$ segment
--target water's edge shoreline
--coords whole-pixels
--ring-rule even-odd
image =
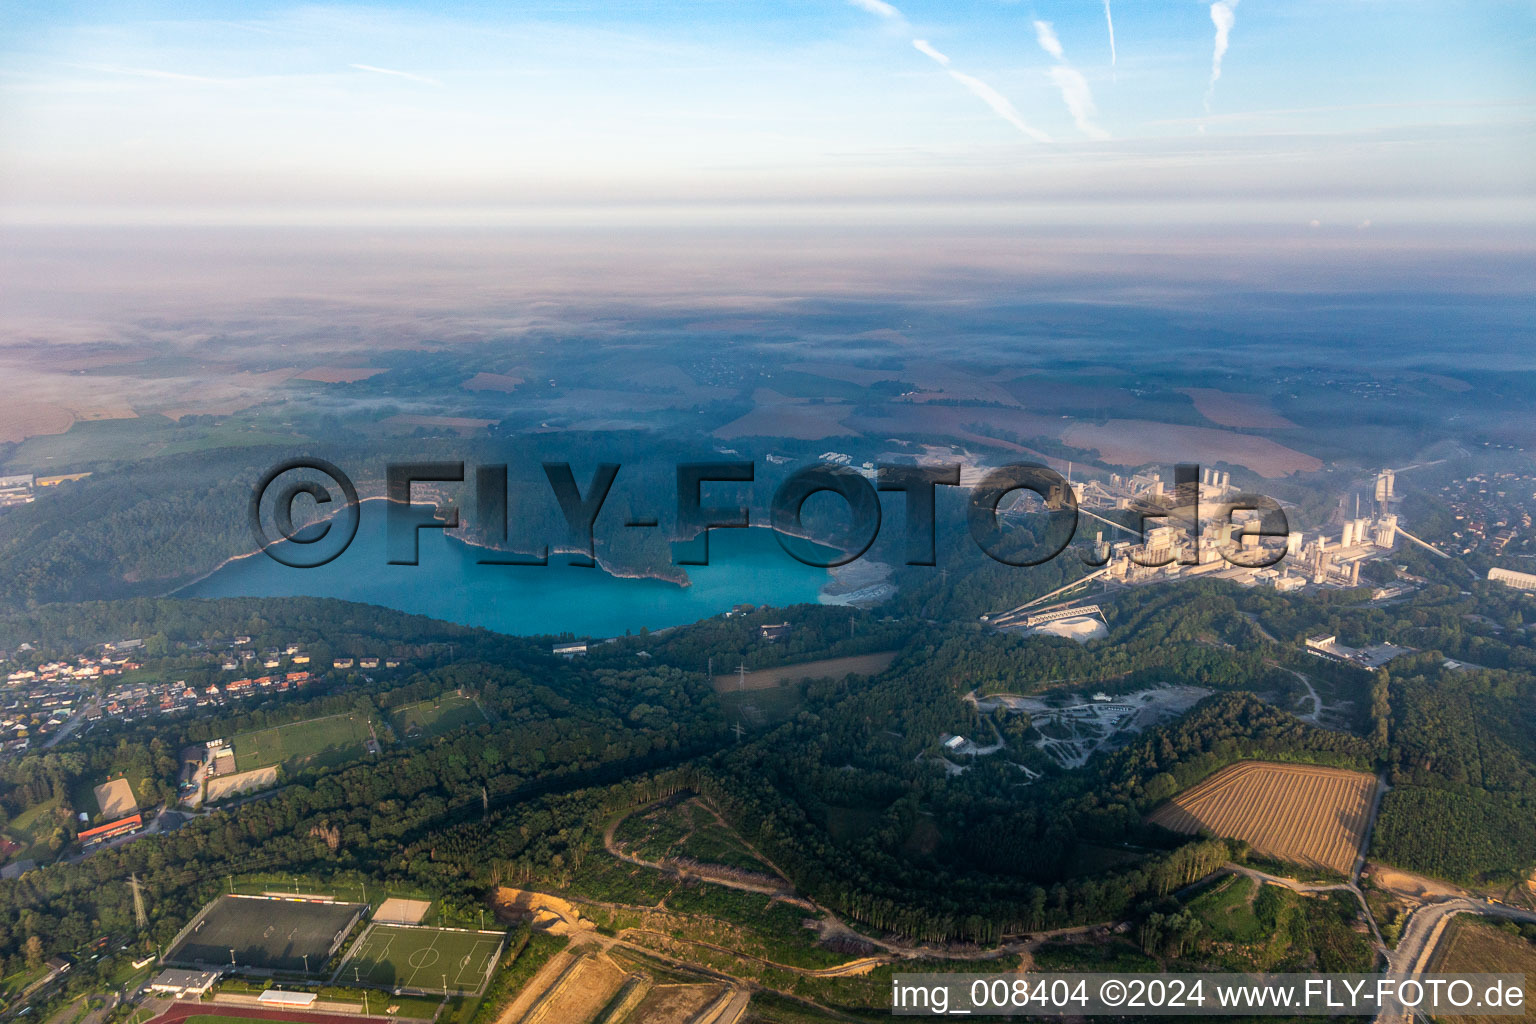
[[[859,605],[879,603],[895,592],[895,585],[890,583],[891,567],[882,564],[863,566],[854,565],[826,570],[826,578],[819,587],[817,597],[819,603],[834,605]],[[595,553],[596,567],[612,579],[654,580],[683,590],[693,585],[685,567],[671,566],[654,570],[639,569],[615,564],[600,553]],[[227,557],[211,568],[156,595],[168,598],[185,596],[187,591],[204,583],[229,567],[266,551],[267,546],[257,546],[250,550]],[[472,548],[529,557],[531,552],[492,546],[468,537],[464,528],[445,533],[445,539]],[[360,503],[392,500],[383,494],[360,498]],[[752,523],[747,529],[773,529],[769,523]],[[551,547],[550,556],[576,553]]]

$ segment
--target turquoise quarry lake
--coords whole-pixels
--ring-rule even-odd
[[[728,610],[736,603],[780,605],[814,602],[831,577],[826,570],[803,565],[789,556],[768,529],[718,530],[710,534],[710,565],[686,567],[693,585],[685,587],[659,580],[614,577],[601,569],[565,566],[563,556],[552,556],[548,567],[480,565],[480,550],[452,540],[439,530],[421,530],[418,566],[387,565],[383,516],[363,515],[357,537],[345,553],[325,566],[311,569],[290,568],[260,554],[232,561],[204,579],[177,592],[185,597],[225,597],[314,596],[365,602],[516,635],[571,633],[599,637],[690,623]]]

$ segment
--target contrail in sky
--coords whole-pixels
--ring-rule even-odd
[[[1104,10],[1106,19],[1112,63],[1112,67],[1116,66],[1117,62],[1114,29],[1112,17],[1110,0],[1104,0]]]
[[[913,47],[941,65],[952,78],[984,102],[1000,117],[1024,134],[1037,141],[1050,142],[1050,137],[1027,124],[1012,104],[988,84],[974,77],[958,71],[950,66],[950,58],[933,47],[924,39],[913,39]]]
[[[988,105],[999,117],[1030,138],[1042,142],[1052,141],[1049,136],[1026,123],[1010,101],[985,82],[952,68],[950,58],[929,44],[926,40],[912,37],[913,47],[940,65],[950,77]],[[910,34],[911,27],[900,10],[883,0],[848,0],[851,4],[886,21]]]

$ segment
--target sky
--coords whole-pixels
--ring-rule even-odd
[[[1236,219],[1377,224],[1399,221],[1536,222],[1536,4],[1362,0],[1142,0],[901,0],[677,0],[673,2],[338,5],[230,3],[0,4],[0,221],[50,223],[389,220],[472,223],[489,215],[534,218],[644,206],[686,219],[688,210],[793,208],[875,220],[939,207],[983,218],[1000,207],[1112,224],[1156,219],[1177,208]]]

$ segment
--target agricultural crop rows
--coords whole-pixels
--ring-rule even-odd
[[[1365,835],[1377,780],[1363,773],[1321,767],[1248,762],[1228,767],[1169,802],[1152,815],[1151,821],[1173,831],[1192,834],[1205,830],[1220,836],[1246,840],[1260,856],[1327,869],[1349,875]]]

